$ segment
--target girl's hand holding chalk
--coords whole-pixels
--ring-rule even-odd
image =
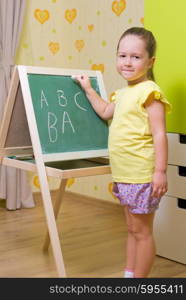
[[[84,89],[86,91],[91,88],[92,88],[91,85],[89,78],[87,75],[73,75],[71,76],[72,80],[73,80],[81,85],[82,89]]]

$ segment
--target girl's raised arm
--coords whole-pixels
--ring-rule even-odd
[[[102,99],[92,87],[88,76],[86,75],[77,75],[79,76],[75,76],[76,81],[80,84],[82,88],[85,92],[88,99],[92,106],[95,111],[102,119],[107,120],[112,118],[114,113],[115,105],[114,103],[109,103]]]

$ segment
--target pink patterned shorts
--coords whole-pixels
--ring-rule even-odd
[[[148,214],[153,212],[159,207],[160,199],[162,198],[153,197],[151,196],[152,190],[152,183],[137,184],[123,183],[114,183],[113,190],[113,194],[119,199],[121,204],[123,205],[127,205],[129,207],[129,211],[134,214]]]

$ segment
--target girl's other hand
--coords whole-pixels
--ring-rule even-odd
[[[153,175],[152,188],[153,186],[152,195],[153,197],[157,197],[159,198],[163,196],[167,191],[168,187],[167,180],[167,176],[165,172],[161,171],[155,171]]]

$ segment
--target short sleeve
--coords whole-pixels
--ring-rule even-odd
[[[121,89],[119,89],[117,90],[110,95],[110,102],[115,102],[115,103],[119,100],[121,92]]]
[[[146,101],[151,99],[154,100],[160,101],[165,104],[166,113],[172,112],[171,111],[172,107],[168,100],[166,99],[159,87],[156,83],[152,82],[152,84],[148,84],[143,92],[141,97],[140,98],[141,105],[143,105],[147,102]]]

